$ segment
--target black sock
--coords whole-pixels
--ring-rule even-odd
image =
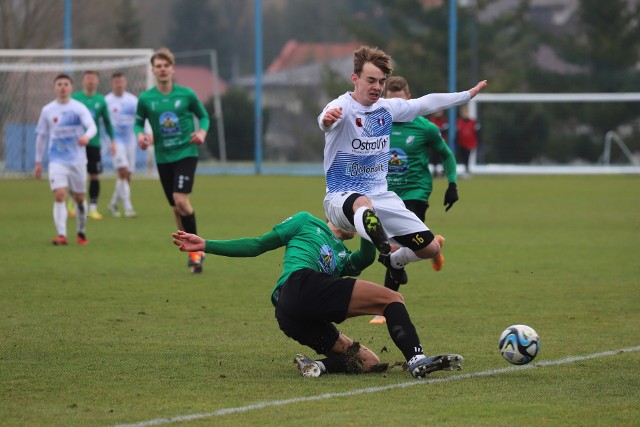
[[[408,362],[414,355],[424,354],[415,328],[411,320],[404,304],[400,302],[394,302],[385,307],[384,314],[389,333],[394,343],[401,351]]]
[[[92,180],[90,181],[89,190],[89,195],[90,203],[97,204],[98,199],[100,190],[100,182],[97,180]]]
[[[195,212],[193,212],[189,215],[183,216],[181,214],[181,221],[183,228],[185,232],[193,234],[197,234],[196,227],[196,223]]]
[[[332,354],[328,357],[323,359],[319,359],[318,362],[322,362],[322,363],[326,369],[326,373],[345,373],[347,370],[347,365],[346,360],[347,356],[343,354]]]

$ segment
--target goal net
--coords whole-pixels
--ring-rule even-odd
[[[499,94],[481,93],[469,103],[469,114],[481,123],[480,143],[472,159],[472,173],[640,173],[640,93],[595,93]]]
[[[114,72],[121,72],[127,77],[128,85],[127,90],[137,96],[154,84],[149,60],[154,51],[148,49],[110,50],[0,50],[0,85],[2,92],[0,99],[0,174],[24,174],[33,172],[35,153],[35,129],[42,107],[54,99],[53,82],[56,75],[63,73],[70,75],[74,84],[74,91],[81,90],[82,74],[88,70],[98,71],[100,78],[99,93],[105,95],[111,91],[110,86],[111,77]],[[106,171],[112,169],[111,157],[108,153],[108,144],[103,143],[103,165]],[[137,168],[145,169],[147,154],[139,150],[137,161]],[[42,166],[47,167],[46,154]]]

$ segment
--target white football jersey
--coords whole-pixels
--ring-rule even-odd
[[[67,103],[62,104],[55,100],[44,106],[41,112],[35,132],[48,138],[49,156],[49,161],[68,165],[81,164],[87,164],[86,148],[78,144],[78,138],[85,134],[85,130],[95,126],[94,120],[91,113],[85,105],[71,98]]]
[[[111,92],[105,97],[108,107],[114,132],[114,140],[119,143],[127,145],[136,144],[137,140],[136,135],[134,130],[135,118],[138,100],[136,96],[126,91],[122,96],[117,96]]]
[[[386,174],[388,170],[390,135],[393,122],[405,122],[413,120],[415,117],[463,103],[469,100],[469,92],[427,95],[419,99],[406,100],[398,98],[386,99],[382,98],[370,106],[364,106],[351,97],[351,92],[347,92],[328,104],[318,118],[319,127],[325,132],[324,169],[326,180],[326,192],[331,193],[348,191],[363,194],[377,194],[387,190]],[[342,117],[330,127],[326,129],[321,121],[326,110],[342,107]]]

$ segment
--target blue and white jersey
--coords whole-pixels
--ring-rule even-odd
[[[346,93],[329,103],[318,117],[319,126],[325,133],[324,166],[327,193],[344,192],[356,192],[362,194],[377,194],[387,190],[386,176],[388,172],[390,136],[393,121],[402,122],[412,121],[415,117],[469,102],[470,96],[469,91],[446,94],[430,94],[416,99],[406,100],[400,98],[380,99],[371,106],[363,106],[353,98],[351,92]],[[335,108],[342,108],[342,117],[329,128],[324,127],[322,120],[326,111]]]
[[[93,128],[94,130],[89,137],[95,136],[95,123],[91,113],[85,105],[75,99],[71,99],[66,103],[62,104],[55,100],[43,107],[36,128],[36,133],[48,139],[49,153],[49,162],[68,165],[87,164],[86,150],[84,146],[79,145],[78,140],[89,129]]]
[[[126,145],[132,145],[137,143],[136,135],[134,130],[135,118],[137,108],[138,98],[129,92],[125,92],[122,96],[117,96],[113,93],[109,93],[105,98],[107,103],[114,132],[114,140],[118,143]]]
[[[325,131],[324,170],[326,178],[326,185],[328,193],[347,191],[373,195],[387,190],[386,176],[388,171],[390,134],[393,121],[410,121],[419,114],[419,106],[398,98],[388,99],[380,99],[371,106],[364,106],[359,103],[347,92],[328,104],[318,118],[319,125]],[[335,108],[342,108],[342,117],[328,129],[323,127],[322,120],[325,111]]]

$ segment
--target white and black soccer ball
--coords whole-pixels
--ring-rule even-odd
[[[525,325],[511,325],[500,335],[498,346],[500,352],[505,359],[509,362],[516,365],[523,365],[532,361],[536,356],[539,351],[540,345],[540,340],[538,335],[534,329]]]

